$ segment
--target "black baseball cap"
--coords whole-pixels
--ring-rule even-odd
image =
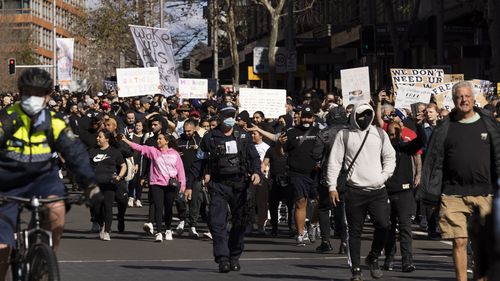
[[[301,110],[301,116],[314,116],[314,112],[311,106],[304,106]]]

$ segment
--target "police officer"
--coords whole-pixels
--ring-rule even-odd
[[[91,199],[97,199],[102,200],[102,195],[95,183],[95,175],[91,168],[85,146],[78,139],[62,119],[58,118],[47,107],[53,83],[49,73],[36,67],[23,72],[18,81],[18,87],[21,94],[21,101],[0,111],[0,172],[2,179],[2,184],[0,188],[0,195],[5,195],[26,197],[39,196],[43,198],[64,196],[64,185],[59,177],[57,162],[54,156],[55,151],[60,153],[65,160],[68,167],[77,177],[78,184],[83,187],[87,187],[87,193]],[[15,243],[13,235],[18,209],[15,203],[0,205],[0,280],[4,279],[7,268],[7,260],[10,249]],[[49,215],[54,242],[54,248],[57,249],[63,231],[65,208],[63,201],[48,205]]]
[[[203,176],[205,185],[208,181],[208,188],[211,198],[209,217],[209,228],[213,238],[213,247],[215,262],[219,264],[219,273],[225,273],[240,270],[239,258],[244,250],[244,233],[250,216],[247,212],[247,188],[250,182],[256,186],[261,180],[260,167],[261,162],[259,156],[252,142],[252,138],[235,126],[236,107],[229,102],[221,107],[218,114],[219,124],[215,129],[209,132],[203,137],[194,162],[188,176],[188,185],[185,195],[187,199],[191,198],[191,186]],[[232,226],[230,232],[227,231],[228,204],[231,210]]]

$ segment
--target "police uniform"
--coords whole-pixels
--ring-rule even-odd
[[[45,198],[51,195],[63,196],[65,191],[64,185],[59,176],[55,153],[59,152],[66,161],[67,166],[77,175],[77,180],[82,186],[87,187],[94,183],[94,173],[91,168],[85,147],[67,126],[64,120],[54,117],[55,113],[46,108],[33,117],[28,116],[21,108],[19,102],[0,111],[0,173],[2,177],[2,183],[0,187],[0,195],[6,195],[26,197],[39,196]],[[16,204],[10,203],[0,206],[0,242],[14,247],[13,232],[18,210]]]
[[[247,200],[247,190],[251,174],[260,174],[260,158],[252,142],[252,138],[234,125],[232,135],[226,137],[220,125],[205,135],[202,140],[195,159],[188,177],[188,188],[193,186],[194,182],[200,179],[204,171],[208,172],[211,177],[208,188],[211,199],[209,213],[209,228],[213,238],[213,249],[215,260],[219,265],[219,271],[223,272],[220,267],[223,263],[238,261],[244,249],[244,233],[250,216],[247,211],[248,207]],[[227,231],[228,204],[231,210],[232,226],[230,232]],[[239,270],[239,264],[237,269],[232,268],[232,270]]]

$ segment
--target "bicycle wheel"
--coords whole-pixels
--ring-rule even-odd
[[[59,281],[60,279],[58,265],[56,256],[52,249],[46,244],[39,243],[34,245],[30,250],[28,254],[29,274],[28,281]]]

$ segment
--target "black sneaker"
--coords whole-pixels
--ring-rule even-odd
[[[412,263],[406,263],[408,264],[403,264],[402,267],[402,271],[405,272],[412,272],[416,270],[416,268],[414,264]]]
[[[341,242],[339,246],[338,254],[339,254],[343,255],[347,253],[347,243],[345,242]]]
[[[239,261],[240,260],[231,260],[230,263],[230,270],[233,271],[240,271],[241,267]]]
[[[219,273],[227,273],[231,271],[230,265],[229,261],[221,261],[219,264]]]
[[[378,262],[378,258],[376,258],[372,256],[370,254],[366,257],[365,262],[368,267],[369,267],[371,275],[374,279],[379,279],[383,277],[383,274],[381,270]]]
[[[333,249],[329,241],[322,241],[321,243],[316,249],[317,252],[322,253],[333,251]]]
[[[386,257],[383,265],[382,268],[385,271],[393,271],[394,265],[393,258],[391,257]]]
[[[362,272],[360,268],[358,267],[356,268],[354,268],[350,271],[352,272],[352,276],[350,280],[353,281],[363,281],[362,276]]]

